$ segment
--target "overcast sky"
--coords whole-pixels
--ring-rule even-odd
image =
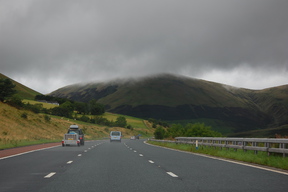
[[[288,84],[288,0],[112,0],[0,0],[0,72],[9,77],[31,88],[44,94],[49,93],[63,86],[81,82],[104,81],[116,78],[129,77],[135,77],[161,73],[171,73],[252,89],[259,89]]]

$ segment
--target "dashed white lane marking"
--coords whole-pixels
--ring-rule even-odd
[[[74,161],[68,161],[67,164],[70,164]]]
[[[139,154],[139,156],[143,157],[143,154]]]
[[[149,160],[148,162],[153,164],[154,162],[155,161]]]
[[[54,174],[55,176],[56,172],[52,172],[50,173],[43,178],[51,178]]]
[[[135,149],[134,152],[137,152]]]
[[[83,155],[82,154],[78,154],[79,157]]]
[[[165,172],[168,174],[173,177],[179,177],[177,175],[171,172]]]
[[[87,150],[84,150],[84,152],[87,152]]]

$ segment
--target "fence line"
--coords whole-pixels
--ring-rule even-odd
[[[236,152],[238,150],[236,149],[241,149],[245,151],[249,150],[253,150],[256,155],[258,151],[262,151],[267,152],[268,155],[273,152],[274,153],[282,153],[284,158],[288,152],[288,139],[264,138],[228,138],[206,137],[177,137],[176,136],[175,141],[167,140],[161,140],[149,139],[153,141],[164,142],[188,144],[203,146],[209,146],[214,147],[227,148],[227,149],[231,148],[235,149]]]

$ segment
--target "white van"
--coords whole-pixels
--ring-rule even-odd
[[[110,134],[110,142],[115,141],[120,141],[121,143],[121,139],[122,135],[121,131],[111,131]]]

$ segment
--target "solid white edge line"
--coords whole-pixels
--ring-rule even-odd
[[[281,174],[288,175],[288,172],[283,171],[279,170],[274,170],[273,168],[269,168],[256,165],[249,164],[245,162],[239,162],[231,160],[224,159],[212,156],[196,153],[184,151],[179,150],[166,147],[163,147],[150,144],[145,141],[144,142],[144,143],[151,146],[163,148],[175,151],[182,152],[186,153],[200,156],[212,159],[223,161],[240,165],[251,167],[255,168],[272,172]]]
[[[54,146],[40,149],[29,151],[17,154],[13,155],[0,158],[0,160],[9,158],[18,156],[30,153],[43,150],[57,147],[62,146],[60,145],[56,145],[58,146]]]
[[[52,172],[50,173],[43,178],[51,178],[54,174],[55,176],[56,172]]]
[[[165,172],[171,176],[177,178],[175,177],[179,177],[177,175],[171,172]]]

